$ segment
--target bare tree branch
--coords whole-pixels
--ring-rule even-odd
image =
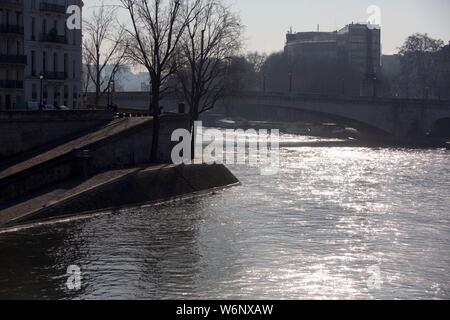
[[[177,74],[180,82],[180,87],[190,107],[192,121],[196,121],[201,113],[211,109],[219,99],[227,94],[230,60],[241,48],[241,40],[242,28],[239,17],[228,7],[219,1],[202,0],[195,13],[194,17],[187,26],[187,30],[182,38],[178,60],[180,67]]]
[[[125,63],[127,45],[124,41],[125,30],[120,27],[116,19],[117,7],[108,6],[102,3],[84,23],[84,30],[83,51],[84,63],[86,66],[88,83],[92,82],[95,89],[95,106],[98,107],[100,98],[108,91],[109,85],[121,71]],[[106,70],[108,66],[112,69]]]

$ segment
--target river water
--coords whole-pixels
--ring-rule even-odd
[[[242,186],[221,191],[212,195],[158,206],[129,209],[51,224],[41,225],[0,233],[0,298],[69,299],[372,299],[449,299],[450,294],[450,155],[448,150],[295,147],[295,141],[311,140],[300,136],[282,135],[281,141],[291,141],[290,147],[281,148],[280,173],[273,176],[260,176],[260,170],[243,165],[229,167],[242,182]],[[82,271],[81,290],[68,290],[66,269],[71,265],[77,265]]]

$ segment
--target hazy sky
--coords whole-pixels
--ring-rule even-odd
[[[371,5],[377,5],[381,10],[382,39],[383,53],[387,54],[396,52],[398,47],[402,45],[405,38],[415,32],[426,33],[433,37],[443,39],[447,44],[450,39],[450,0],[230,0],[236,11],[240,12],[243,23],[246,27],[245,36],[246,50],[255,51],[270,52],[282,50],[285,42],[285,35],[291,26],[295,32],[316,30],[319,23],[321,31],[330,31],[338,29],[349,23],[367,21],[368,15],[365,10]],[[100,0],[85,0],[85,14],[89,14],[92,8],[99,5]],[[111,4],[118,1],[105,1],[105,3]]]

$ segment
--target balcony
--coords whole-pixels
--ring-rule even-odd
[[[22,7],[22,9],[24,5],[24,1],[22,0],[2,0],[2,5],[4,5],[14,7]]]
[[[13,64],[26,65],[27,63],[27,56],[23,55],[0,55],[0,64]]]
[[[24,28],[23,26],[13,25],[0,24],[0,33],[13,34],[24,35]]]
[[[67,79],[67,73],[65,72],[45,72],[44,77],[45,80],[56,80],[63,81]]]
[[[43,12],[48,12],[60,14],[66,14],[66,7],[63,5],[59,5],[51,3],[43,2],[41,2],[40,5],[40,11]]]
[[[21,80],[0,80],[0,88],[3,89],[23,89],[23,81]]]
[[[52,32],[45,34],[40,34],[40,38],[39,38],[41,42],[45,42],[61,44],[67,44],[67,37],[58,35],[56,33]]]

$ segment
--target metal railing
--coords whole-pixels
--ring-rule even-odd
[[[23,35],[24,33],[24,28],[23,26],[15,25],[0,24],[0,33],[6,33]]]
[[[23,89],[23,81],[21,80],[0,80],[0,88],[5,89]]]
[[[67,78],[67,73],[65,72],[45,72],[44,75],[44,79],[49,80],[66,80]]]
[[[27,64],[27,56],[23,55],[0,55],[0,63],[11,64]]]
[[[53,34],[55,33],[43,33],[45,34],[40,34],[40,38],[39,38],[41,42],[46,42],[63,44],[67,44],[67,37],[63,35],[64,36]]]
[[[22,6],[24,5],[24,1],[22,0],[2,0],[2,4],[16,6]]]
[[[66,14],[66,8],[64,5],[60,5],[46,2],[41,2],[40,5],[40,11],[45,12],[49,12],[62,14]]]

